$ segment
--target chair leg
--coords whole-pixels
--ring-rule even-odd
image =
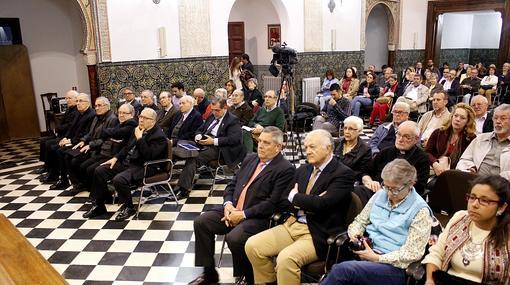
[[[221,247],[220,254],[217,266],[219,269],[221,266],[221,264],[224,251],[226,240],[225,236],[227,235],[223,235],[222,245]]]
[[[177,207],[179,204],[179,203],[174,191],[173,190],[173,189],[169,182],[167,182],[167,186],[169,187],[169,192],[174,198],[176,205]]]
[[[216,186],[216,180],[218,176],[218,173],[221,167],[222,166],[218,166],[215,171],[213,178],[213,182],[210,190],[208,196],[211,196],[214,190],[215,184]]]
[[[136,215],[136,219],[138,219],[139,214],[141,205],[142,197],[143,199],[143,194],[145,186],[141,186],[140,189],[140,195],[137,207]]]

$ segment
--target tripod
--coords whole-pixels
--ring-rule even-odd
[[[289,111],[289,121],[288,119],[290,134],[290,138],[288,138],[288,142],[290,140],[291,144],[292,156],[292,162],[298,161],[304,157],[302,146],[301,142],[300,133],[294,129],[295,111],[295,106],[296,102],[295,98],[294,87],[293,85],[294,81],[292,71],[288,72],[282,72],[280,90],[277,100],[279,106],[280,104],[280,98],[283,92],[284,86],[287,83],[287,96]],[[282,70],[286,70],[283,67]]]

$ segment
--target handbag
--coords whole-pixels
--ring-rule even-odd
[[[382,97],[378,97],[376,100],[377,103],[382,104],[388,104],[390,100],[390,97],[384,96],[380,96]]]

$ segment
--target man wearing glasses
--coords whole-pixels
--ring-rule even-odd
[[[457,170],[465,171],[484,176],[493,175],[500,175],[506,179],[510,179],[510,104],[502,104],[495,109],[493,117],[494,131],[489,133],[483,133],[478,135],[469,145],[462,155],[456,167]]]
[[[405,284],[406,278],[405,270],[412,262],[419,261],[422,257],[430,236],[432,222],[431,211],[427,204],[414,188],[413,184],[417,181],[417,171],[409,162],[403,159],[394,159],[383,168],[381,176],[383,180],[382,189],[375,194],[366,205],[362,211],[348,228],[348,236],[352,241],[356,241],[367,234],[372,241],[372,247],[363,239],[363,248],[353,252],[360,260],[347,261],[334,265],[329,275],[321,284],[325,285],[340,284]]]
[[[140,113],[142,109],[141,103],[136,100],[135,95],[136,95],[133,89],[129,87],[128,87],[124,89],[122,94],[123,94],[125,102],[130,104],[134,107],[135,111],[135,117],[137,117]]]
[[[132,200],[130,185],[136,184],[142,180],[144,175],[144,162],[161,159],[167,157],[167,138],[161,129],[156,124],[157,113],[152,109],[146,108],[141,113],[138,118],[139,122],[130,139],[125,145],[119,153],[96,168],[93,178],[91,190],[91,195],[97,199],[90,210],[83,214],[83,218],[92,218],[106,213],[105,201],[111,196],[107,183],[111,180],[118,194],[119,200],[122,204],[115,219],[117,221],[124,221],[136,213]],[[150,176],[155,174],[153,169],[149,169],[147,175]]]
[[[419,139],[420,132],[416,123],[412,121],[405,121],[399,125],[395,135],[396,139],[393,146],[385,148],[372,159],[367,168],[366,172],[362,176],[362,185],[356,186],[354,191],[365,205],[373,194],[381,190],[381,181],[382,183],[381,173],[385,165],[397,158],[401,158],[406,160],[417,170],[417,180],[414,186],[416,190],[419,194],[423,193],[429,176],[429,164],[428,155],[422,149],[417,146]]]
[[[403,122],[409,119],[410,107],[407,103],[403,102],[396,102],[393,106],[392,111],[393,119],[391,123],[380,124],[376,130],[370,139],[369,144],[373,156],[379,152],[384,148],[393,146],[395,142],[395,132],[399,125]]]

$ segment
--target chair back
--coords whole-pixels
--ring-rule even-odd
[[[172,160],[173,156],[173,143],[171,139],[167,139],[167,158],[171,160]]]
[[[351,202],[347,211],[347,213],[345,219],[346,225],[350,225],[354,220],[357,215],[363,210],[363,205],[359,197],[356,193],[352,192],[351,193]]]
[[[428,196],[429,202],[428,200],[429,205],[434,212],[439,213],[443,211],[451,215],[460,210],[465,210],[467,206],[465,196],[469,191],[471,187],[470,183],[476,176],[476,175],[466,172],[455,170],[449,170],[444,172],[438,177],[433,189]]]

